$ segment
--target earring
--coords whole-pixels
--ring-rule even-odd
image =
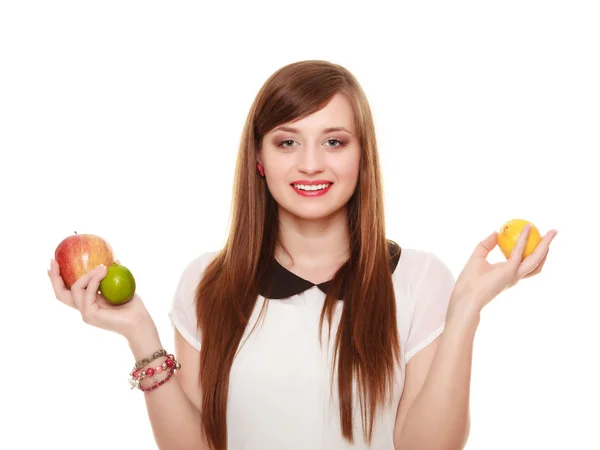
[[[257,168],[260,174],[260,175],[264,177],[264,170],[261,164],[259,163],[257,163]]]

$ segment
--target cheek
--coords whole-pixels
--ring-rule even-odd
[[[294,160],[287,155],[268,155],[264,162],[265,171],[268,171],[269,178],[273,180],[283,180],[287,175],[293,169],[294,165]],[[284,156],[288,156],[287,158]]]
[[[358,151],[346,154],[341,157],[336,158],[332,161],[331,166],[337,176],[341,181],[353,183],[357,180],[360,166],[360,155]]]
[[[293,168],[293,161],[289,158],[282,158],[281,155],[269,155],[265,159],[263,165],[265,169],[267,186],[273,195],[277,197],[278,192],[285,190],[288,179],[288,175]]]

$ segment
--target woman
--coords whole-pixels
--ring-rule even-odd
[[[469,429],[469,390],[472,347],[482,308],[503,290],[541,271],[554,231],[548,233],[532,255],[521,261],[528,230],[522,234],[509,261],[490,266],[485,257],[496,244],[496,232],[479,243],[456,282],[447,267],[433,253],[401,248],[386,237],[380,171],[373,121],[366,97],[354,76],[341,66],[323,61],[304,61],[283,67],[268,79],[256,97],[245,124],[236,167],[232,224],[224,249],[203,254],[186,266],[175,294],[170,315],[174,327],[176,367],[182,365],[171,379],[166,356],[141,360],[162,348],[157,329],[139,297],[119,308],[109,307],[97,292],[106,271],[102,266],[81,277],[68,291],[64,288],[57,263],[51,260],[50,278],[58,299],[80,311],[86,323],[122,334],[129,341],[138,369],[147,375],[141,382],[157,445],[167,449],[455,449],[464,447]]]

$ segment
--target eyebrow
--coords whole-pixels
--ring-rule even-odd
[[[336,126],[338,127],[330,127],[323,130],[324,133],[327,133],[339,131],[344,131],[352,135],[352,134],[349,130],[344,127],[340,126]],[[296,128],[285,126],[280,126],[273,130],[273,132],[278,131],[283,131],[293,133],[299,133],[299,130]]]

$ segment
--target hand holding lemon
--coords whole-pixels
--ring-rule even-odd
[[[470,313],[479,314],[483,307],[501,292],[515,285],[523,278],[527,278],[539,274],[545,263],[550,244],[557,234],[557,230],[551,230],[542,237],[537,227],[527,220],[521,219],[514,219],[505,223],[498,232],[494,232],[478,244],[457,279],[450,303],[450,313],[458,309],[466,308]],[[486,258],[497,244],[507,260],[491,265]]]
[[[538,246],[542,239],[538,228],[529,221],[522,219],[514,219],[505,223],[500,229],[498,233],[498,246],[506,258],[509,259],[521,233],[527,225],[531,225],[531,229],[528,236],[522,258],[523,259],[532,254],[536,247]]]
[[[135,279],[128,268],[116,262],[107,267],[107,273],[100,283],[99,287],[99,291],[110,304],[115,305],[121,305],[131,300],[135,294],[136,286]]]

